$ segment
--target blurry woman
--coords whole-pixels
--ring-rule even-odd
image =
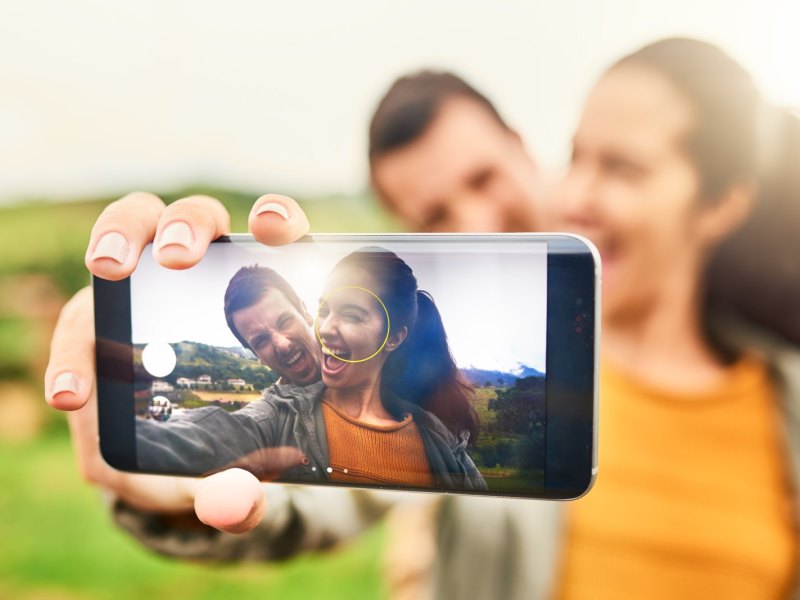
[[[798,298],[800,251],[795,232],[800,224],[797,195],[782,205],[759,184],[759,131],[766,113],[749,74],[717,48],[695,40],[673,39],[652,44],[619,61],[600,80],[588,98],[574,139],[571,165],[555,207],[556,227],[585,234],[597,244],[603,259],[603,317],[600,466],[596,489],[568,509],[565,550],[558,589],[562,598],[781,598],[797,580],[796,494],[790,484],[791,448],[787,431],[798,432],[794,409],[800,399],[798,350],[754,330],[753,324],[773,327],[772,335],[797,340]],[[751,222],[739,233],[767,243],[742,246],[735,232],[753,216],[772,214],[773,230],[756,234],[753,224],[763,227],[768,221]],[[747,327],[728,318],[732,312],[751,319]],[[788,309],[782,314],[764,309],[783,305]],[[787,164],[797,155],[777,155]]]

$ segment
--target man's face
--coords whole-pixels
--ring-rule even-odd
[[[377,159],[372,166],[372,179],[376,190],[399,217],[415,230],[481,232],[530,231],[539,228],[540,181],[536,165],[526,151],[518,135],[504,126],[481,104],[469,99],[455,98],[446,102],[425,133],[418,139]]]
[[[311,327],[312,319],[307,313],[300,312],[279,290],[270,289],[255,305],[233,312],[233,323],[242,337],[256,354],[262,363],[268,366],[287,382],[299,385],[305,385],[318,381],[320,376],[319,350]]]

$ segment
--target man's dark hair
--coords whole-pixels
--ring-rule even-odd
[[[224,310],[227,323],[231,331],[243,347],[253,350],[243,338],[233,323],[233,314],[237,311],[253,306],[261,300],[269,290],[274,289],[280,291],[298,311],[302,316],[306,312],[300,299],[290,284],[274,270],[268,267],[255,265],[241,268],[231,279],[226,290],[224,300]]]
[[[481,93],[454,73],[425,70],[417,73],[406,75],[395,81],[378,104],[370,123],[369,132],[369,158],[370,164],[385,154],[409,144],[422,136],[437,116],[446,101],[456,98],[465,98],[476,102],[485,108],[503,127],[507,126],[492,103]]]

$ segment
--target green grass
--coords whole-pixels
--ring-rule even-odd
[[[297,599],[314,598],[370,599],[383,597],[379,563],[384,534],[379,528],[342,549],[322,555],[309,555],[281,564],[256,564],[221,566],[174,561],[152,554],[114,526],[97,492],[80,481],[75,468],[68,436],[57,433],[19,446],[0,442],[0,598],[31,599],[47,598],[136,600],[147,597],[173,597],[202,599],[253,598]]]
[[[0,317],[0,378],[6,373],[22,370],[28,364],[34,360],[34,352],[37,348],[36,341],[29,325],[22,320],[14,319],[8,319]]]
[[[475,389],[475,398],[472,404],[479,416],[482,426],[485,428],[492,425],[496,419],[496,415],[494,411],[489,410],[488,405],[489,401],[496,399],[496,389],[492,387],[479,387]]]

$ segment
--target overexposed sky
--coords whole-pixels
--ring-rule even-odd
[[[248,190],[302,194],[355,193],[366,185],[366,128],[371,111],[386,88],[400,74],[426,67],[453,69],[485,92],[526,140],[542,164],[553,169],[562,165],[583,98],[592,82],[613,60],[645,43],[670,35],[694,35],[719,44],[750,69],[771,102],[800,107],[800,35],[800,1],[672,0],[658,3],[623,0],[538,2],[338,0],[334,2],[297,2],[184,0],[27,0],[0,2],[0,203],[29,198],[71,198],[141,189],[170,189],[198,181]]]
[[[453,252],[454,245],[433,255],[431,243],[389,242],[379,245],[395,252],[411,267],[420,288],[431,294],[441,314],[451,350],[459,367],[475,367],[509,371],[521,364],[546,372],[547,277],[547,244],[542,242],[519,245],[492,243],[489,252],[486,244],[457,244],[464,252]],[[271,248],[255,243],[243,245],[213,244],[200,264],[181,272],[158,266],[148,248],[131,278],[131,308],[132,342],[138,344],[190,341],[225,347],[235,347],[240,345],[227,326],[224,314],[224,295],[230,279],[241,267],[256,264],[272,267],[286,278],[306,305],[311,315],[315,316],[326,278],[335,264],[348,253],[362,247],[364,243],[329,243],[323,245],[296,244],[280,248]]]

